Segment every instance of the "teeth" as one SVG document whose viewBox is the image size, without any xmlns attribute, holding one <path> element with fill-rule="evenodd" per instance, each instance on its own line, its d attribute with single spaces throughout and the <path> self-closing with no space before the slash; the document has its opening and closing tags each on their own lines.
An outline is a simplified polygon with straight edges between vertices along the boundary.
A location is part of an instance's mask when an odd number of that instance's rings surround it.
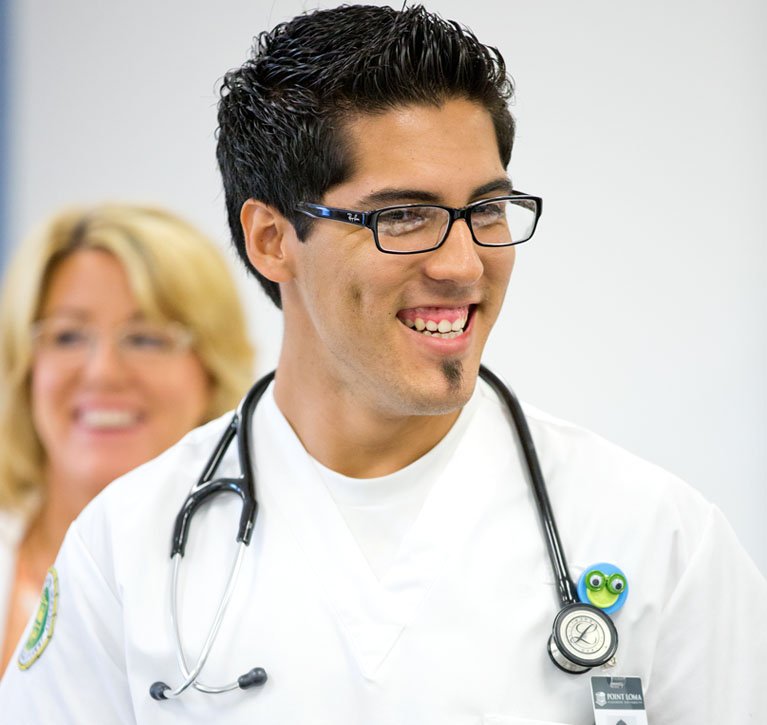
<svg viewBox="0 0 767 725">
<path fill-rule="evenodd" d="M 81 413 L 80 418 L 81 423 L 92 428 L 109 429 L 127 427 L 134 424 L 137 419 L 137 414 L 133 412 L 121 410 L 88 410 Z"/>
<path fill-rule="evenodd" d="M 431 336 L 446 339 L 452 339 L 459 336 L 463 334 L 463 331 L 452 331 L 447 333 L 433 332 L 428 330 L 424 330 L 422 334 L 427 336 Z"/>
<path fill-rule="evenodd" d="M 420 332 L 425 335 L 440 337 L 447 339 L 451 339 L 463 334 L 464 329 L 467 322 L 467 317 L 456 319 L 452 324 L 449 320 L 443 319 L 438 322 L 431 320 L 426 321 L 422 318 L 410 319 L 404 321 L 407 326 Z"/>
</svg>

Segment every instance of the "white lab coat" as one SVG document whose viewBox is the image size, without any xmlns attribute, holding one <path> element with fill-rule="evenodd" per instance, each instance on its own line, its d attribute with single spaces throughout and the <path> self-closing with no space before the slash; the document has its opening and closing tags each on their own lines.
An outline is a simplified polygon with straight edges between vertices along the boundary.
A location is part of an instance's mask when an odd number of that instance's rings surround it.
<svg viewBox="0 0 767 725">
<path fill-rule="evenodd" d="M 255 415 L 254 435 L 260 509 L 256 531 L 228 614 L 201 680 L 220 685 L 259 665 L 270 677 L 261 689 L 209 696 L 189 689 L 178 701 L 154 702 L 147 693 L 156 679 L 175 686 L 180 680 L 169 619 L 170 537 L 174 517 L 225 424 L 223 419 L 193 432 L 164 455 L 120 479 L 95 500 L 72 526 L 57 561 L 60 593 L 54 635 L 37 662 L 25 672 L 11 666 L 0 688 L 2 723 L 236 723 L 339 725 L 591 724 L 588 675 L 566 675 L 551 664 L 545 648 L 557 607 L 555 586 L 516 437 L 498 398 L 482 383 L 462 415 L 470 417 L 464 433 L 384 579 L 376 579 L 311 462 L 268 392 Z M 767 583 L 740 547 L 720 512 L 679 480 L 583 430 L 528 409 L 530 424 L 572 575 L 602 560 L 619 565 L 629 579 L 629 597 L 614 619 L 620 638 L 616 667 L 593 673 L 642 676 L 651 725 L 764 722 L 759 696 L 767 673 Z M 181 623 L 189 659 L 194 662 L 217 606 L 231 560 L 239 508 L 235 496 L 221 496 L 194 518 L 181 578 Z"/>
</svg>

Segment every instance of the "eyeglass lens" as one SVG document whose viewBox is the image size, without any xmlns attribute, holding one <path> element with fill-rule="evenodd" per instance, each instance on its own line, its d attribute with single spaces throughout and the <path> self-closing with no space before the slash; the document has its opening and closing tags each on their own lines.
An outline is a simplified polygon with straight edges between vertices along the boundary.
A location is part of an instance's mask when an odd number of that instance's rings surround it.
<svg viewBox="0 0 767 725">
<path fill-rule="evenodd" d="M 393 208 L 379 213 L 377 220 L 377 232 L 379 245 L 387 251 L 400 252 L 423 251 L 439 246 L 444 239 L 450 220 L 450 212 L 440 207 L 424 205 Z M 467 219 L 471 226 L 475 239 L 481 244 L 491 246 L 506 246 L 523 242 L 530 238 L 535 225 L 537 210 L 535 201 L 530 199 L 512 199 L 489 200 L 471 207 Z"/>
</svg>

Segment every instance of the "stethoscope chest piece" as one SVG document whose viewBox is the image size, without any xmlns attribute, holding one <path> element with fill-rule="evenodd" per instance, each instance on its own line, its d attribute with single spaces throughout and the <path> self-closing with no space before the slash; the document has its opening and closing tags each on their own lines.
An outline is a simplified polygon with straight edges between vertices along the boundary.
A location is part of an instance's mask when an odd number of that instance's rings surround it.
<svg viewBox="0 0 767 725">
<path fill-rule="evenodd" d="M 559 611 L 554 621 L 552 634 L 548 643 L 548 652 L 555 665 L 565 672 L 576 674 L 583 673 L 594 667 L 604 665 L 614 656 L 618 645 L 618 636 L 617 631 L 609 616 L 599 609 L 589 604 L 573 603 L 565 606 Z"/>
</svg>

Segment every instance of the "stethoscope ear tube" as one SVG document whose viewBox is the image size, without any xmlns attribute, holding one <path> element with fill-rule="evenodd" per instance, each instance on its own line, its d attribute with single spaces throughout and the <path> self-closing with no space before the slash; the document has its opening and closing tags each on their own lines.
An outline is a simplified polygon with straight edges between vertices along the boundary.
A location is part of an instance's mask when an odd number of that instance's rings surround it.
<svg viewBox="0 0 767 725">
<path fill-rule="evenodd" d="M 260 379 L 245 396 L 235 414 L 239 420 L 240 426 L 237 443 L 240 466 L 240 481 L 243 499 L 243 505 L 237 537 L 237 541 L 249 546 L 254 529 L 257 512 L 257 502 L 254 481 L 254 471 L 251 450 L 252 439 L 251 430 L 253 414 L 259 401 L 275 377 L 276 371 L 271 371 Z"/>
<path fill-rule="evenodd" d="M 242 501 L 242 508 L 236 541 L 249 544 L 254 528 L 257 511 L 257 504 L 253 482 L 250 448 L 251 413 L 275 376 L 274 370 L 263 377 L 250 389 L 236 410 L 204 468 L 202 474 L 183 504 L 175 520 L 171 551 L 171 558 L 177 554 L 184 555 L 192 517 L 201 504 L 212 495 L 228 491 L 239 495 Z M 212 480 L 225 454 L 235 437 L 237 437 L 239 461 L 241 470 L 239 478 L 223 478 Z"/>
<path fill-rule="evenodd" d="M 230 492 L 237 494 L 242 500 L 239 531 L 249 533 L 252 528 L 252 522 L 255 518 L 257 507 L 255 500 L 249 496 L 240 479 L 222 478 L 211 482 L 206 486 L 191 494 L 185 501 L 181 510 L 177 516 L 174 531 L 171 557 L 177 555 L 184 556 L 191 521 L 192 517 L 201 504 L 205 502 L 208 498 L 219 493 Z M 241 533 L 238 533 L 237 541 L 243 541 L 244 537 Z"/>
<path fill-rule="evenodd" d="M 184 555 L 189 533 L 191 519 L 198 507 L 210 495 L 210 478 L 215 472 L 229 445 L 236 435 L 238 426 L 237 413 L 235 413 L 212 453 L 199 479 L 185 500 L 176 518 L 172 538 L 171 559 L 177 554 Z"/>
<path fill-rule="evenodd" d="M 554 575 L 558 585 L 560 602 L 563 607 L 578 601 L 575 587 L 570 577 L 561 541 L 558 533 L 532 436 L 520 403 L 508 385 L 487 368 L 481 365 L 478 373 L 494 390 L 505 403 L 511 413 L 525 457 L 531 477 L 532 488 L 541 523 L 543 527 L 548 551 Z"/>
</svg>

